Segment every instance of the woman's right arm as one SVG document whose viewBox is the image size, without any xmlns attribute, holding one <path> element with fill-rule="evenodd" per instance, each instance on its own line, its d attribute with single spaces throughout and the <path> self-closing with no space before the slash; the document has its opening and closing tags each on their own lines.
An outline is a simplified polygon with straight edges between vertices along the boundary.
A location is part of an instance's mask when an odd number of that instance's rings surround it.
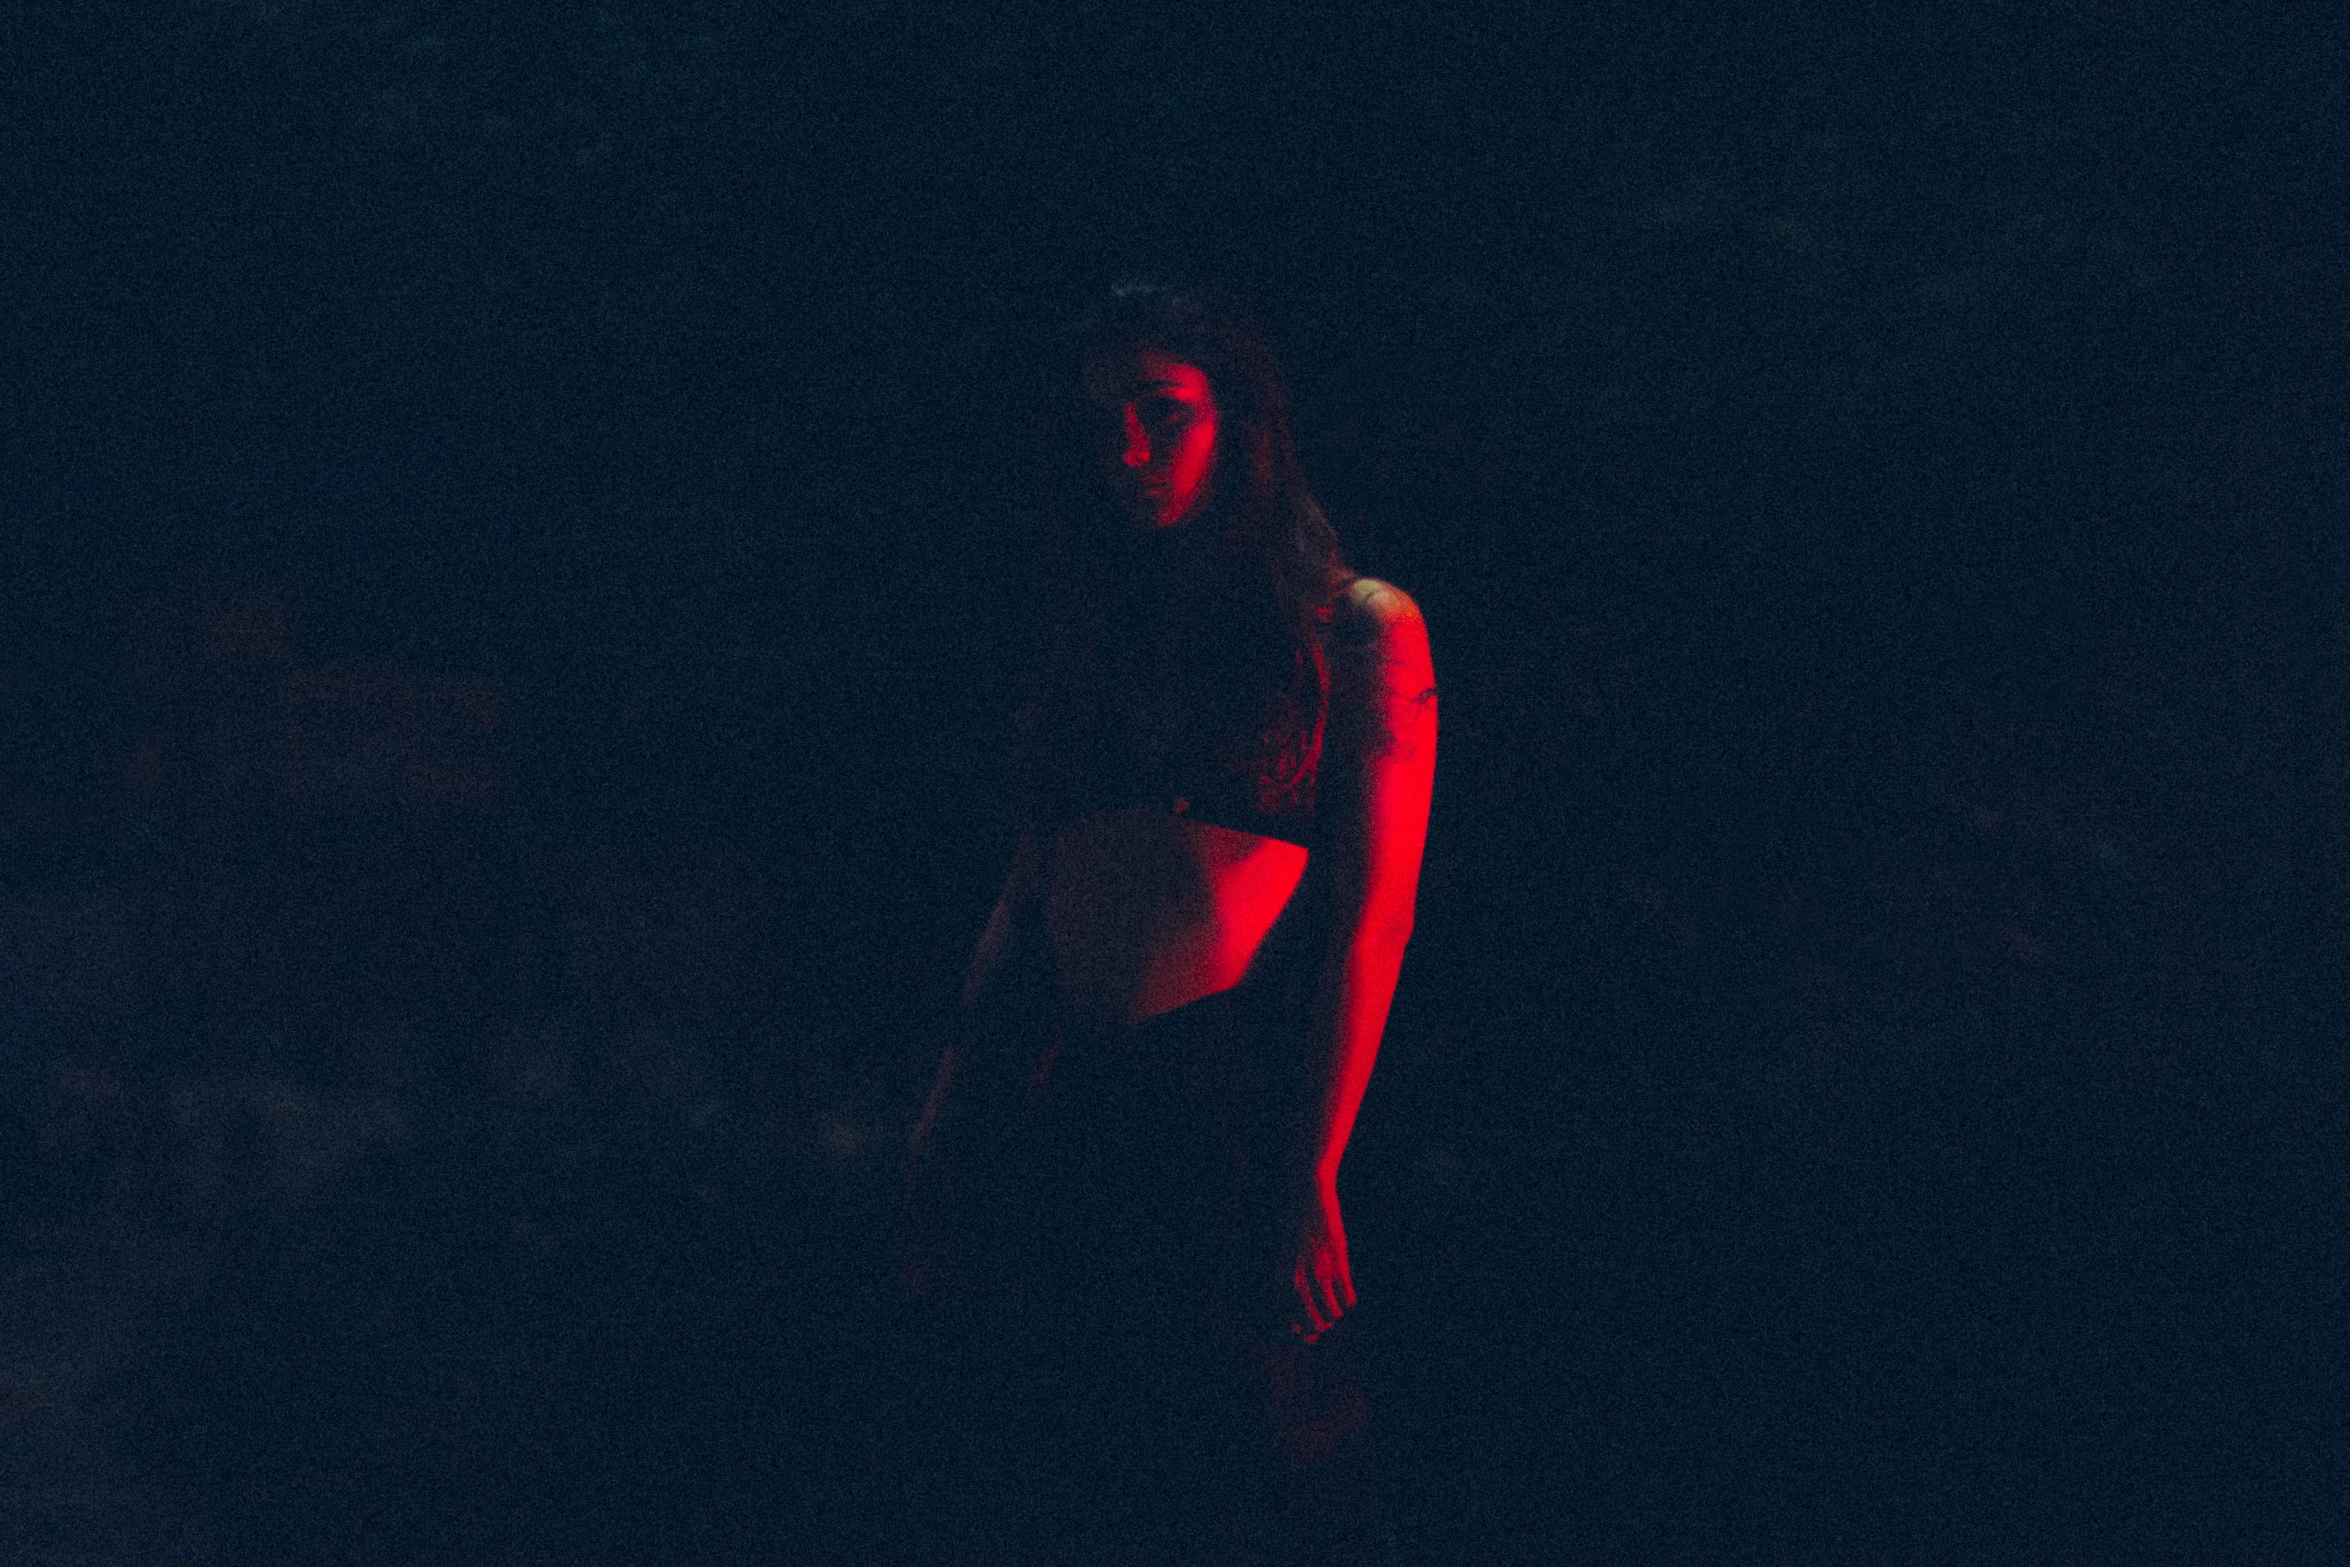
<svg viewBox="0 0 2350 1567">
<path fill-rule="evenodd" d="M 961 1006 L 968 1011 L 982 991 L 988 977 L 1001 962 L 1010 945 L 1016 924 L 1029 900 L 1041 892 L 1042 850 L 1034 833 L 1024 833 L 1017 843 L 1014 864 L 978 942 L 961 997 Z"/>
<path fill-rule="evenodd" d="M 1007 954 L 1026 904 L 1042 892 L 1042 850 L 1034 832 L 1021 836 L 1010 872 L 981 935 L 969 968 L 960 1004 L 967 1012 L 983 991 L 988 978 Z M 951 1038 L 944 1050 L 930 1093 L 912 1136 L 913 1164 L 918 1166 L 962 1060 L 959 1044 Z"/>
</svg>

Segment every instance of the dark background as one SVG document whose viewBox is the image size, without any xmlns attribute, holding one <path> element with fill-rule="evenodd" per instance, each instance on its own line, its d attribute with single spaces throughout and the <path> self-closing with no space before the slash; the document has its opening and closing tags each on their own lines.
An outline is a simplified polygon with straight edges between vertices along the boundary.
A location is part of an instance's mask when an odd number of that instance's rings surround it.
<svg viewBox="0 0 2350 1567">
<path fill-rule="evenodd" d="M 1021 435 L 1042 332 L 1120 269 L 1183 266 L 1249 290 L 1286 356 L 1307 468 L 1358 565 L 1411 590 L 1431 622 L 1445 726 L 1417 937 L 1343 1180 L 1402 1561 L 2319 1561 L 2341 1545 L 2343 1129 L 2336 995 L 2346 856 L 2339 213 L 2347 32 L 2338 6 L 1974 7 L 1938 19 L 1856 7 L 1283 7 L 1094 20 L 1052 5 L 216 4 L 13 7 L 0 117 L 6 558 L 0 602 L 0 1556 L 33 1562 L 894 1560 L 922 1427 L 887 1242 L 904 1141 L 1010 842 L 994 796 L 1030 617 Z"/>
</svg>

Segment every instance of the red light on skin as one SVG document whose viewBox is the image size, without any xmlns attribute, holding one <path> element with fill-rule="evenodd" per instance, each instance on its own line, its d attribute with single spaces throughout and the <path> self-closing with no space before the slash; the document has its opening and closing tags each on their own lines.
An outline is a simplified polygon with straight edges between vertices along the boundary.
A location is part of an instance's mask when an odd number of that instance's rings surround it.
<svg viewBox="0 0 2350 1567">
<path fill-rule="evenodd" d="M 1084 367 L 1083 382 L 1088 403 L 1108 421 L 1102 456 L 1104 472 L 1139 526 L 1156 529 L 1173 526 L 1189 518 L 1211 495 L 1219 426 L 1218 408 L 1205 371 L 1152 346 L 1139 345 L 1094 355 Z"/>
</svg>

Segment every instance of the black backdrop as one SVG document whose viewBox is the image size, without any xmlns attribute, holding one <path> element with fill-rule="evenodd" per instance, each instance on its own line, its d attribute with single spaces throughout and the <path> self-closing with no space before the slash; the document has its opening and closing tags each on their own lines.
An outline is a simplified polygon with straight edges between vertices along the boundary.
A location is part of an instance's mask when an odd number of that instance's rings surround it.
<svg viewBox="0 0 2350 1567">
<path fill-rule="evenodd" d="M 1406 1560 L 2315 1559 L 2339 1521 L 2343 1450 L 2322 1435 L 2321 1283 L 2340 1255 L 2342 1125 L 2320 935 L 2343 928 L 2339 341 L 2343 21 L 2321 4 L 1903 18 L 1800 3 L 1723 18 L 1670 8 L 1365 8 L 1099 21 L 1045 7 L 20 6 L 5 115 L 8 562 L 0 659 L 8 1284 L 0 1313 L 0 1541 L 32 1560 L 725 1560 L 901 1549 L 894 1498 L 920 1451 L 886 1241 L 903 1140 L 1009 844 L 993 796 L 1028 622 L 1023 430 L 1043 332 L 1117 271 L 1178 266 L 1250 291 L 1286 354 L 1308 469 L 1355 559 L 1422 602 L 1444 692 L 1442 758 L 1417 938 L 1344 1181 Z"/>
</svg>

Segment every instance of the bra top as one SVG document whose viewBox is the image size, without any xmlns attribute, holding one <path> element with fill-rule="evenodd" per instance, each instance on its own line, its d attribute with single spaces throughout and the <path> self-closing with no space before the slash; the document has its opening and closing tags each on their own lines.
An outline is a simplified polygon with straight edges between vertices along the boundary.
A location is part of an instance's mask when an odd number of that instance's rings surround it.
<svg viewBox="0 0 2350 1567">
<path fill-rule="evenodd" d="M 1317 849 L 1321 844 L 1316 795 L 1327 793 L 1318 755 L 1291 786 L 1262 786 L 1245 766 L 1232 765 L 1192 729 L 1180 669 L 1147 677 L 1121 701 L 1106 670 L 1088 656 L 1066 664 L 1074 683 L 1052 683 L 1022 712 L 1014 777 L 1018 811 L 1026 827 L 1047 832 L 1103 810 L 1149 803 L 1178 816 Z M 1335 661 L 1359 659 L 1375 640 L 1376 627 L 1368 616 L 1350 612 L 1351 595 L 1343 595 L 1324 614 L 1323 657 Z"/>
<path fill-rule="evenodd" d="M 1063 735 L 1055 745 L 1033 731 L 1033 717 L 1024 722 L 1040 745 L 1030 758 L 1029 794 L 1035 826 L 1048 831 L 1102 810 L 1147 804 L 1184 818 L 1294 843 L 1311 851 L 1318 846 L 1313 770 L 1286 791 L 1262 790 L 1245 771 L 1229 767 L 1199 744 L 1186 744 L 1181 699 L 1163 693 L 1123 716 L 1105 714 L 1108 721 Z"/>
<path fill-rule="evenodd" d="M 1158 780 L 1141 780 L 1114 803 L 1160 805 L 1177 816 L 1297 844 L 1310 850 L 1317 846 L 1316 819 L 1310 784 L 1292 795 L 1280 808 L 1266 810 L 1249 780 L 1224 771 L 1163 769 Z"/>
</svg>

